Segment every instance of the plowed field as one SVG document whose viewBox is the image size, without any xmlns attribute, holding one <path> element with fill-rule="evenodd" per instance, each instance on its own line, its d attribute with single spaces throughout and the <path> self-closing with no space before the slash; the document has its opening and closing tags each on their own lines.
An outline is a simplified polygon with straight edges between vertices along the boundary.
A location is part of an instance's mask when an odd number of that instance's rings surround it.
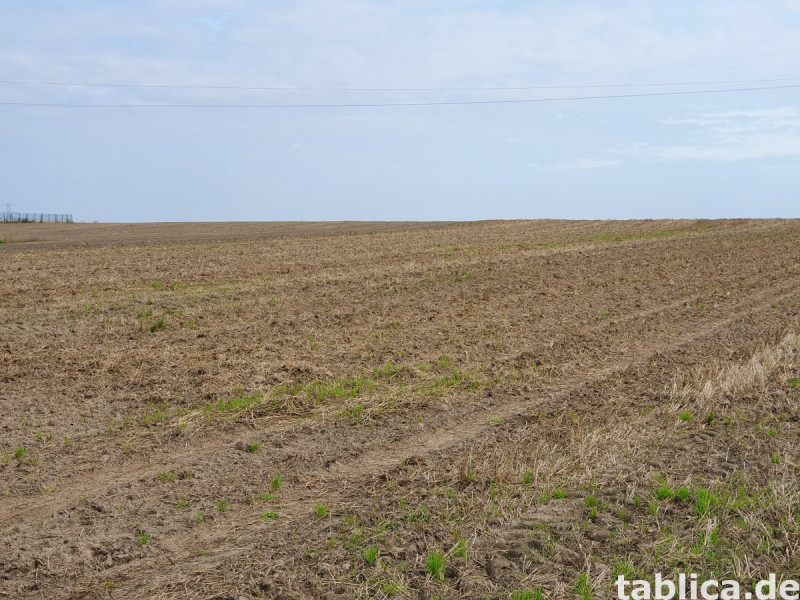
<svg viewBox="0 0 800 600">
<path fill-rule="evenodd" d="M 609 598 L 616 575 L 649 578 L 654 572 L 684 572 L 749 582 L 770 573 L 797 578 L 800 562 L 800 222 L 788 220 L 718 221 L 525 221 L 434 224 L 0 225 L 0 395 L 0 597 L 56 599 L 479 598 Z"/>
</svg>

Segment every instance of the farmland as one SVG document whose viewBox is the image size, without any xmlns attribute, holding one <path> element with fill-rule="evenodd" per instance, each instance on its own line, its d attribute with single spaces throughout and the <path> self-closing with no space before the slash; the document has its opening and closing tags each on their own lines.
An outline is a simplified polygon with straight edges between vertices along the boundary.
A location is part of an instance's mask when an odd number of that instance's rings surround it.
<svg viewBox="0 0 800 600">
<path fill-rule="evenodd" d="M 469 223 L 388 224 L 0 225 L 0 559 L 0 598 L 327 598 L 607 598 L 615 575 L 650 577 L 656 571 L 753 581 L 771 572 L 797 578 L 800 570 L 800 222 L 792 220 L 670 221 L 496 221 Z"/>
</svg>

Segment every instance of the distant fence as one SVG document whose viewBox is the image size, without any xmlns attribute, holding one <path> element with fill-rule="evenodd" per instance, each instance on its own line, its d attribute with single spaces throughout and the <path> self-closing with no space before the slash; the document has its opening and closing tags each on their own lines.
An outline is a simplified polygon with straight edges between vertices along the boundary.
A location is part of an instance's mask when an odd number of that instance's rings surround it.
<svg viewBox="0 0 800 600">
<path fill-rule="evenodd" d="M 69 223 L 73 222 L 73 216 L 69 214 L 26 213 L 0 213 L 0 222 L 29 223 Z"/>
</svg>

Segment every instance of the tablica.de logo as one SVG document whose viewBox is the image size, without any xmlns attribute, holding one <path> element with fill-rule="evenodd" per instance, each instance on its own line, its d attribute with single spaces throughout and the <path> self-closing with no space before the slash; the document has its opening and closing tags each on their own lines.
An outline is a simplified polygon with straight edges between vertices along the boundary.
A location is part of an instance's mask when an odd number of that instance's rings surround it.
<svg viewBox="0 0 800 600">
<path fill-rule="evenodd" d="M 617 595 L 620 600 L 656 600 L 691 599 L 707 598 L 711 600 L 740 600 L 740 586 L 735 580 L 709 580 L 699 583 L 696 574 L 692 574 L 687 577 L 684 573 L 679 574 L 677 583 L 670 579 L 664 579 L 661 573 L 656 573 L 654 583 L 644 580 L 626 580 L 623 575 L 618 576 L 616 583 Z"/>
<path fill-rule="evenodd" d="M 623 600 L 749 600 L 754 598 L 758 600 L 798 600 L 800 596 L 800 583 L 793 580 L 785 580 L 778 586 L 775 574 L 770 574 L 768 578 L 760 581 L 756 584 L 754 593 L 747 591 L 742 593 L 740 585 L 736 580 L 716 580 L 712 579 L 699 582 L 696 574 L 679 574 L 677 582 L 670 579 L 664 579 L 661 573 L 656 573 L 653 584 L 646 580 L 626 580 L 623 575 L 618 576 L 616 583 L 618 599 Z"/>
</svg>

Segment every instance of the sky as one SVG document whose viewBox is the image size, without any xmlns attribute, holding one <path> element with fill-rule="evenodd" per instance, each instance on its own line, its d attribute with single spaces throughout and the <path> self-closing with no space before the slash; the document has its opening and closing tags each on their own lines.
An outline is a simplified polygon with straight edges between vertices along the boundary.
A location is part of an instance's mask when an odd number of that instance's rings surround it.
<svg viewBox="0 0 800 600">
<path fill-rule="evenodd" d="M 800 87 L 717 93 L 561 100 L 566 98 L 800 85 L 800 0 L 669 2 L 646 1 L 575 2 L 504 0 L 299 0 L 52 1 L 0 0 L 0 81 L 0 100 L 0 204 L 11 202 L 16 211 L 71 213 L 80 221 L 453 220 L 524 218 L 618 219 L 651 218 L 800 217 Z M 537 101 L 403 106 L 275 107 L 270 105 L 364 104 L 496 101 Z"/>
</svg>

